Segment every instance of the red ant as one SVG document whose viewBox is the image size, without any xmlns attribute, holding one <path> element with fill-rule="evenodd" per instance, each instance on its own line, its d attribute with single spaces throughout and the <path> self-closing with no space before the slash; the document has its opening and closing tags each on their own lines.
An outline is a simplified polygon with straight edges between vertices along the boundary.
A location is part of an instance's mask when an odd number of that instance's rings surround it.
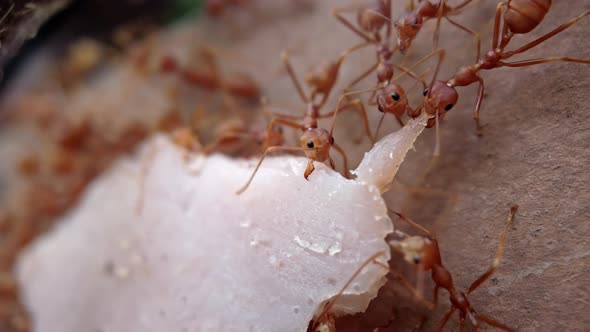
<svg viewBox="0 0 590 332">
<path fill-rule="evenodd" d="M 390 211 L 398 215 L 400 219 L 412 227 L 422 232 L 425 236 L 410 236 L 400 231 L 396 231 L 396 235 L 401 235 L 404 239 L 390 241 L 391 247 L 402 253 L 406 261 L 417 266 L 420 271 L 431 271 L 431 277 L 435 284 L 434 293 L 434 306 L 438 301 L 438 292 L 441 287 L 448 291 L 451 304 L 451 309 L 444 315 L 439 324 L 438 331 L 442 330 L 455 311 L 459 311 L 461 332 L 463 331 L 466 318 L 477 331 L 481 322 L 505 331 L 514 331 L 510 328 L 491 318 L 476 312 L 469 302 L 467 297 L 484 282 L 492 276 L 499 266 L 502 255 L 507 232 L 513 220 L 519 206 L 513 205 L 510 210 L 500 240 L 496 256 L 488 270 L 473 282 L 466 292 L 457 290 L 453 282 L 451 274 L 443 264 L 437 239 L 428 230 L 395 211 Z"/>
<path fill-rule="evenodd" d="M 375 70 L 377 73 L 378 84 L 382 84 L 386 85 L 392 79 L 395 69 L 407 71 L 407 69 L 392 62 L 391 59 L 398 48 L 392 48 L 389 42 L 391 35 L 391 1 L 383 1 L 379 0 L 371 2 L 358 10 L 358 28 L 339 14 L 347 9 L 332 9 L 332 15 L 342 23 L 346 27 L 364 39 L 367 44 L 372 44 L 376 46 L 376 51 L 377 61 L 370 68 L 355 79 L 345 88 L 345 92 L 368 76 Z M 388 22 L 385 38 L 381 38 L 380 29 Z M 407 72 L 409 75 L 418 80 L 420 79 L 411 72 Z"/>
<path fill-rule="evenodd" d="M 334 127 L 337 114 L 351 107 L 358 107 L 363 117 L 368 136 L 373 140 L 368 127 L 368 122 L 364 106 L 358 98 L 326 114 L 320 114 L 320 109 L 326 101 L 335 81 L 339 66 L 347 52 L 343 54 L 337 62 L 337 66 L 326 66 L 320 67 L 329 70 L 309 72 L 307 82 L 313 89 L 310 96 L 306 95 L 289 61 L 287 52 L 282 52 L 281 58 L 299 96 L 308 107 L 303 117 L 272 113 L 277 116 L 269 122 L 269 132 L 277 124 L 304 131 L 299 140 L 299 147 L 271 146 L 266 148 L 249 180 L 236 194 L 241 194 L 248 188 L 263 161 L 268 154 L 279 151 L 292 152 L 304 152 L 309 160 L 304 175 L 306 181 L 314 169 L 314 161 L 322 162 L 327 161 L 334 170 L 335 165 L 329 153 L 332 146 L 342 155 L 345 175 L 348 177 L 348 159 L 342 148 L 335 143 L 333 135 Z M 332 123 L 329 131 L 318 127 L 318 119 L 332 117 Z M 319 104 L 312 99 L 319 94 L 323 95 Z M 323 79 L 310 79 L 311 77 L 321 78 Z M 300 120 L 299 124 L 293 120 Z M 327 84 L 319 84 L 321 82 Z"/>
<path fill-rule="evenodd" d="M 253 100 L 257 101 L 260 97 L 260 89 L 257 83 L 248 75 L 244 73 L 235 73 L 226 77 L 222 77 L 218 68 L 215 52 L 210 48 L 206 47 L 202 47 L 199 52 L 200 57 L 204 64 L 203 68 L 197 69 L 182 68 L 176 59 L 168 55 L 163 57 L 160 61 L 160 71 L 164 73 L 178 73 L 185 83 L 208 90 L 217 91 L 221 91 L 233 97 L 237 97 L 249 100 Z"/>
<path fill-rule="evenodd" d="M 527 44 L 513 51 L 504 51 L 515 34 L 522 34 L 530 32 L 541 22 L 548 11 L 551 4 L 551 0 L 537 1 L 535 6 L 531 6 L 527 0 L 508 0 L 498 4 L 496 12 L 492 49 L 480 58 L 476 64 L 461 68 L 449 81 L 435 81 L 428 90 L 425 90 L 424 108 L 428 114 L 437 118 L 446 114 L 456 103 L 458 99 L 458 94 L 454 87 L 459 86 L 467 86 L 477 82 L 479 83 L 478 97 L 475 109 L 474 117 L 478 130 L 482 128 L 479 122 L 479 113 L 484 93 L 483 79 L 476 74 L 482 69 L 488 70 L 503 67 L 521 67 L 558 61 L 590 64 L 590 60 L 584 60 L 565 57 L 556 57 L 508 62 L 502 61 L 529 50 L 561 32 L 569 28 L 586 16 L 590 15 L 590 10 L 584 13 L 563 25 Z M 433 52 L 414 65 L 418 64 L 435 54 L 439 54 L 439 66 L 445 51 L 438 50 Z M 419 109 L 410 116 L 416 117 L 420 114 Z M 508 8 L 502 16 L 504 7 Z M 432 121 L 429 121 L 429 126 L 432 126 Z"/>
<path fill-rule="evenodd" d="M 408 8 L 413 12 L 407 12 L 395 21 L 394 25 L 398 34 L 397 44 L 399 49 L 402 54 L 407 50 L 420 31 L 424 22 L 430 19 L 436 18 L 437 22 L 433 37 L 435 48 L 438 46 L 438 39 L 440 28 L 440 24 L 443 17 L 450 23 L 456 27 L 470 34 L 476 39 L 478 52 L 475 59 L 479 59 L 480 55 L 479 53 L 481 42 L 479 34 L 467 28 L 450 18 L 449 16 L 456 14 L 473 1 L 471 0 L 465 0 L 461 3 L 453 7 L 447 6 L 445 0 L 441 0 L 437 3 L 432 3 L 429 1 L 420 1 L 418 7 L 414 10 L 413 0 L 410 0 Z"/>
<path fill-rule="evenodd" d="M 258 154 L 263 152 L 267 148 L 271 146 L 279 146 L 283 145 L 285 140 L 282 127 L 277 125 L 273 125 L 262 130 L 250 129 L 246 127 L 241 123 L 237 124 L 228 122 L 226 127 L 221 129 L 213 141 L 205 146 L 201 151 L 205 154 L 209 154 L 215 151 L 227 151 L 228 149 L 235 150 L 235 154 L 245 157 L 252 155 L 252 153 Z M 234 144 L 239 142 L 247 144 Z"/>
<path fill-rule="evenodd" d="M 401 285 L 411 291 L 413 295 L 429 308 L 435 308 L 432 304 L 422 299 L 420 294 L 416 290 L 403 275 L 391 270 L 389 266 L 377 260 L 379 258 L 385 255 L 385 251 L 380 251 L 371 256 L 362 263 L 335 296 L 330 301 L 325 304 L 324 308 L 310 323 L 307 330 L 309 332 L 336 332 L 335 317 L 331 311 L 338 300 L 344 293 L 344 292 L 358 276 L 371 262 L 381 267 L 390 272 Z M 379 327 L 374 330 L 377 331 Z"/>
<path fill-rule="evenodd" d="M 383 113 L 375 134 L 376 136 L 386 113 L 394 114 L 400 126 L 404 126 L 402 119 L 403 114 L 415 112 L 409 107 L 406 94 L 402 87 L 392 82 L 395 69 L 401 70 L 419 82 L 426 88 L 426 84 L 423 79 L 404 67 L 393 63 L 391 59 L 398 48 L 393 48 L 389 43 L 392 29 L 391 12 L 391 1 L 382 1 L 378 0 L 370 3 L 360 8 L 355 8 L 357 12 L 357 27 L 339 14 L 349 9 L 333 9 L 331 14 L 345 26 L 365 40 L 367 44 L 375 44 L 377 60 L 374 65 L 351 82 L 344 90 L 346 96 L 368 92 L 374 92 L 369 98 L 368 104 L 378 106 L 378 110 Z M 376 70 L 377 75 L 377 89 L 347 93 L 349 89 L 364 79 Z M 381 37 L 380 29 L 388 22 L 385 38 Z"/>
</svg>

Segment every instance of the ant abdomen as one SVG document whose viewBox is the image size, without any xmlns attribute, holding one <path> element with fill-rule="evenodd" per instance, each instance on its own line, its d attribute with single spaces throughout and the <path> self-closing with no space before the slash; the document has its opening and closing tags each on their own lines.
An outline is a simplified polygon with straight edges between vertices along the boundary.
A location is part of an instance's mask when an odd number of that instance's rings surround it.
<svg viewBox="0 0 590 332">
<path fill-rule="evenodd" d="M 380 62 L 377 68 L 377 77 L 380 83 L 381 82 L 386 82 L 391 80 L 394 74 L 394 71 L 392 65 L 386 63 Z"/>
<path fill-rule="evenodd" d="M 339 68 L 339 63 L 331 61 L 326 61 L 315 67 L 307 71 L 305 75 L 305 80 L 308 85 L 312 87 L 318 92 L 326 94 L 331 90 L 337 80 Z"/>
<path fill-rule="evenodd" d="M 552 0 L 514 0 L 508 2 L 507 6 L 508 8 L 504 16 L 504 22 L 512 33 L 519 34 L 524 34 L 529 32 L 536 28 L 548 12 L 551 5 Z"/>
</svg>

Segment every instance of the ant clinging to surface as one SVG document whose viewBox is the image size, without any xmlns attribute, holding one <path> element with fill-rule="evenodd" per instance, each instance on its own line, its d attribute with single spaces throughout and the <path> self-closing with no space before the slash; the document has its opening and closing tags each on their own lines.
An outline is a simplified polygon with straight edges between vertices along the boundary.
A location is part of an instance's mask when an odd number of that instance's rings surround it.
<svg viewBox="0 0 590 332">
<path fill-rule="evenodd" d="M 254 171 L 245 185 L 236 192 L 240 195 L 249 187 L 265 157 L 270 153 L 277 152 L 304 152 L 309 160 L 303 177 L 307 179 L 314 170 L 314 161 L 322 162 L 329 161 L 331 168 L 335 169 L 334 161 L 330 156 L 330 150 L 333 146 L 342 156 L 345 176 L 348 177 L 348 159 L 343 149 L 335 143 L 333 134 L 336 117 L 340 112 L 351 107 L 358 107 L 364 119 L 367 135 L 373 140 L 368 127 L 368 122 L 364 106 L 358 98 L 328 113 L 320 114 L 320 107 L 324 105 L 336 80 L 335 76 L 338 71 L 331 66 L 324 66 L 325 72 L 319 71 L 307 74 L 307 82 L 314 88 L 310 96 L 306 95 L 289 61 L 287 52 L 282 52 L 281 57 L 286 69 L 296 89 L 299 96 L 308 107 L 303 117 L 283 114 L 270 113 L 277 116 L 270 121 L 269 130 L 277 125 L 298 129 L 303 132 L 299 140 L 299 146 L 271 146 L 266 149 L 260 159 Z M 333 117 L 329 131 L 318 127 L 318 119 Z M 313 98 L 319 94 L 323 94 L 321 101 L 318 105 Z M 338 66 L 347 52 L 343 54 L 338 62 Z M 320 84 L 319 82 L 329 82 L 332 84 Z M 316 77 L 319 79 L 310 79 Z"/>
<path fill-rule="evenodd" d="M 481 69 L 488 70 L 503 67 L 521 67 L 553 62 L 569 62 L 590 64 L 590 60 L 576 59 L 565 57 L 554 57 L 508 62 L 504 61 L 515 55 L 523 53 L 546 41 L 550 38 L 569 28 L 590 14 L 590 10 L 531 42 L 513 51 L 504 51 L 514 35 L 528 33 L 538 26 L 549 10 L 552 0 L 536 0 L 533 5 L 529 0 L 508 0 L 498 4 L 496 12 L 492 49 L 482 56 L 476 64 L 460 68 L 451 79 L 445 82 L 437 80 L 430 89 L 425 92 L 424 107 L 429 115 L 441 117 L 455 105 L 458 99 L 458 94 L 455 89 L 456 86 L 466 86 L 479 82 L 478 97 L 475 108 L 474 117 L 478 130 L 480 130 L 479 113 L 484 93 L 484 86 L 483 79 L 477 74 Z M 416 65 L 440 51 L 435 51 L 421 60 Z M 419 111 L 411 115 L 415 117 L 419 115 Z"/>
<path fill-rule="evenodd" d="M 446 0 L 441 0 L 437 3 L 432 3 L 429 1 L 420 1 L 416 9 L 414 6 L 414 1 L 410 0 L 408 6 L 411 11 L 404 14 L 395 21 L 394 26 L 398 34 L 397 45 L 403 55 L 411 45 L 417 35 L 421 30 L 425 22 L 430 19 L 437 18 L 437 24 L 433 36 L 435 48 L 438 48 L 438 39 L 442 17 L 454 26 L 470 34 L 476 39 L 478 52 L 476 56 L 476 61 L 480 56 L 479 52 L 481 41 L 479 34 L 469 29 L 449 17 L 460 12 L 465 7 L 473 1 L 471 0 L 465 0 L 461 3 L 453 7 L 446 5 Z"/>
<path fill-rule="evenodd" d="M 502 255 L 507 232 L 513 220 L 519 206 L 513 205 L 510 210 L 501 237 L 496 256 L 488 270 L 473 282 L 466 292 L 458 290 L 453 283 L 452 275 L 443 264 L 438 243 L 435 237 L 426 229 L 397 212 L 389 210 L 400 217 L 400 219 L 412 227 L 420 231 L 425 236 L 411 236 L 397 230 L 395 234 L 401 236 L 402 240 L 393 240 L 389 243 L 395 250 L 401 252 L 408 263 L 416 265 L 420 272 L 431 271 L 431 277 L 435 284 L 434 293 L 434 305 L 438 303 L 438 292 L 441 287 L 448 291 L 451 308 L 440 321 L 438 331 L 442 330 L 455 311 L 459 310 L 460 328 L 463 332 L 466 319 L 478 331 L 480 322 L 507 331 L 514 331 L 505 325 L 491 318 L 476 312 L 468 300 L 468 296 L 482 284 L 492 276 L 499 266 Z"/>
</svg>

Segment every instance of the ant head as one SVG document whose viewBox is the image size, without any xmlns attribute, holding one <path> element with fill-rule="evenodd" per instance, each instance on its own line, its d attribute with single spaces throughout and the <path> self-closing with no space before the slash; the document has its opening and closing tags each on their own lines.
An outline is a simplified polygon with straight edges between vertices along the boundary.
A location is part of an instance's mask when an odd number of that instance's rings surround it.
<svg viewBox="0 0 590 332">
<path fill-rule="evenodd" d="M 326 93 L 332 88 L 337 78 L 339 69 L 339 62 L 328 61 L 330 62 L 325 62 L 307 71 L 305 75 L 305 80 L 308 85 L 313 88 L 317 91 Z"/>
<path fill-rule="evenodd" d="M 401 116 L 406 110 L 408 106 L 408 101 L 406 93 L 400 85 L 393 83 L 389 83 L 382 89 L 378 92 L 377 99 L 378 107 L 382 112 L 396 114 Z"/>
<path fill-rule="evenodd" d="M 300 140 L 300 146 L 305 149 L 304 152 L 308 158 L 322 162 L 329 158 L 329 152 L 330 148 L 334 142 L 333 138 L 328 131 L 320 128 L 314 128 L 306 131 L 301 135 Z"/>
<path fill-rule="evenodd" d="M 418 266 L 424 270 L 429 270 L 434 262 L 434 257 L 436 248 L 436 244 L 428 238 L 420 236 L 409 236 L 400 241 L 391 241 L 390 243 L 393 248 L 404 255 L 404 260 L 409 263 Z"/>
<path fill-rule="evenodd" d="M 423 19 L 422 15 L 414 12 L 410 13 L 407 13 L 399 18 L 394 24 L 398 34 L 398 47 L 402 55 L 410 47 L 412 42 L 422 27 Z"/>
<path fill-rule="evenodd" d="M 365 9 L 358 12 L 357 20 L 359 25 L 364 31 L 371 32 L 376 32 L 380 30 L 387 22 L 389 15 L 387 8 L 384 2 L 380 0 L 374 0 L 364 8 Z"/>
<path fill-rule="evenodd" d="M 427 112 L 432 115 L 436 114 L 437 109 L 440 116 L 451 110 L 456 104 L 458 100 L 458 94 L 455 88 L 448 85 L 442 81 L 435 81 L 430 92 L 430 98 L 428 98 L 428 103 Z M 425 96 L 428 96 L 428 91 L 425 90 Z"/>
</svg>

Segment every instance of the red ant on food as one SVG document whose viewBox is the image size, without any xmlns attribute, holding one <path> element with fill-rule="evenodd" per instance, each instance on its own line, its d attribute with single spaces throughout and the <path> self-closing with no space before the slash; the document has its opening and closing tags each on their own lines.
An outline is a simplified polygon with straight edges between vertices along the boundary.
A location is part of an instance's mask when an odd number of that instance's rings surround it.
<svg viewBox="0 0 590 332">
<path fill-rule="evenodd" d="M 299 96 L 307 106 L 306 114 L 302 117 L 275 113 L 270 113 L 276 116 L 269 122 L 269 132 L 276 124 L 304 131 L 299 140 L 299 147 L 271 146 L 266 149 L 260 159 L 253 173 L 247 182 L 236 194 L 241 194 L 248 188 L 263 161 L 268 154 L 279 151 L 290 152 L 304 152 L 309 160 L 303 177 L 307 179 L 314 170 L 314 161 L 322 162 L 327 161 L 334 170 L 335 165 L 329 153 L 332 146 L 342 155 L 345 174 L 348 178 L 348 162 L 347 157 L 343 149 L 335 143 L 333 134 L 336 116 L 343 111 L 355 106 L 361 113 L 365 124 L 365 128 L 369 137 L 373 141 L 369 128 L 365 109 L 361 101 L 356 99 L 328 113 L 320 114 L 320 110 L 327 100 L 336 80 L 340 64 L 346 55 L 354 49 L 354 47 L 342 54 L 336 63 L 328 64 L 319 67 L 315 70 L 309 71 L 306 76 L 306 82 L 313 88 L 309 96 L 305 94 L 301 85 L 289 61 L 287 51 L 280 55 Z M 332 123 L 329 131 L 318 127 L 318 119 L 332 117 Z M 322 95 L 319 104 L 315 100 L 318 95 Z"/>
<path fill-rule="evenodd" d="M 397 65 L 391 60 L 398 48 L 390 45 L 392 28 L 391 13 L 391 1 L 385 1 L 377 0 L 367 4 L 360 8 L 351 8 L 357 11 L 357 27 L 340 14 L 351 9 L 333 9 L 332 15 L 346 27 L 365 40 L 365 43 L 376 45 L 376 63 L 355 79 L 344 89 L 345 96 L 370 92 L 374 93 L 369 97 L 368 104 L 378 106 L 378 110 L 383 114 L 374 136 L 376 136 L 386 113 L 394 114 L 400 126 L 405 126 L 401 118 L 406 113 L 414 113 L 408 103 L 406 93 L 401 86 L 392 82 L 394 70 L 401 70 L 422 84 L 424 89 L 427 85 L 422 78 L 401 65 Z M 369 76 L 375 70 L 377 74 L 377 88 L 370 90 L 348 92 L 350 88 Z M 387 28 L 385 37 L 381 37 L 381 30 L 387 22 Z"/>
<path fill-rule="evenodd" d="M 513 205 L 510 210 L 500 239 L 496 256 L 488 270 L 473 282 L 466 292 L 458 290 L 454 285 L 451 274 L 443 264 L 437 239 L 428 230 L 412 221 L 400 213 L 390 210 L 389 211 L 399 216 L 401 220 L 424 234 L 424 236 L 411 236 L 396 230 L 395 234 L 401 236 L 402 240 L 393 240 L 389 242 L 390 246 L 397 251 L 401 252 L 408 263 L 416 265 L 421 273 L 425 271 L 431 271 L 431 277 L 435 284 L 433 300 L 435 304 L 425 303 L 433 309 L 437 306 L 439 289 L 442 288 L 448 291 L 451 309 L 443 316 L 436 331 L 442 331 L 451 316 L 458 310 L 460 317 L 460 330 L 464 329 L 466 319 L 478 331 L 481 322 L 505 331 L 514 331 L 511 328 L 485 315 L 476 312 L 469 302 L 467 297 L 494 274 L 500 263 L 508 230 L 513 221 L 518 205 Z M 335 297 L 327 304 L 319 315 L 310 323 L 311 331 L 336 331 L 334 318 L 330 311 L 338 299 L 365 267 L 372 262 L 391 271 L 390 267 L 376 260 L 385 253 L 381 251 L 368 258 L 355 272 Z M 422 299 L 421 294 L 400 274 L 397 278 L 403 286 L 411 290 L 418 299 Z"/>
</svg>

